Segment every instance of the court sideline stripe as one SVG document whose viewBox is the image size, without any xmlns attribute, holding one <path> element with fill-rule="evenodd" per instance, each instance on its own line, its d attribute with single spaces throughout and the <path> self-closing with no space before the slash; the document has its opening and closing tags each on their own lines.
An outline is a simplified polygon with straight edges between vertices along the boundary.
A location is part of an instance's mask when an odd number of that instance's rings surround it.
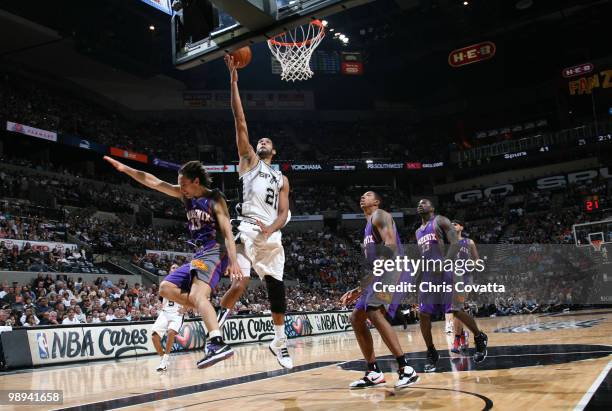
<svg viewBox="0 0 612 411">
<path fill-rule="evenodd" d="M 575 405 L 574 411 L 582 411 L 586 407 L 597 390 L 609 372 L 612 368 L 612 361 L 609 361 L 606 367 L 602 371 L 590 387 L 576 406 Z"/>
</svg>

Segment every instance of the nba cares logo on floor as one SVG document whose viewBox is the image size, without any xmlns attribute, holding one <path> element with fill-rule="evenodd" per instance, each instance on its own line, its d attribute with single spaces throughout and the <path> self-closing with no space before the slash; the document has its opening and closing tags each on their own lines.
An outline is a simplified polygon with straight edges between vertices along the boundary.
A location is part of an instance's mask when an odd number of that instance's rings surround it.
<svg viewBox="0 0 612 411">
<path fill-rule="evenodd" d="M 604 318 L 599 318 L 597 319 L 593 319 L 582 321 L 564 321 L 544 323 L 538 323 L 526 325 L 501 328 L 495 330 L 496 333 L 525 333 L 537 331 L 553 331 L 567 329 L 574 329 L 589 328 L 594 326 L 605 320 Z"/>
</svg>

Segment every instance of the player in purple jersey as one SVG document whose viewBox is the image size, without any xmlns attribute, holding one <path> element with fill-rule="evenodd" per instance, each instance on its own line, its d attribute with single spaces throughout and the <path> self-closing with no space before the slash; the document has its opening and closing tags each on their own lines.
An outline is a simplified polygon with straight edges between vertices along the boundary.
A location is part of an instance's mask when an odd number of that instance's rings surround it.
<svg viewBox="0 0 612 411">
<path fill-rule="evenodd" d="M 210 189 L 211 180 L 204 166 L 198 161 L 191 161 L 184 164 L 178 172 L 178 184 L 174 185 L 161 180 L 153 175 L 130 167 L 105 155 L 104 159 L 119 170 L 145 186 L 181 200 L 185 206 L 188 220 L 188 226 L 196 252 L 191 262 L 183 265 L 168 275 L 160 285 L 160 295 L 182 305 L 195 307 L 201 315 L 209 334 L 205 357 L 197 363 L 198 368 L 206 368 L 233 355 L 233 349 L 223 341 L 214 308 L 209 300 L 212 291 L 224 273 L 228 274 L 233 278 L 241 279 L 242 275 L 237 259 L 228 210 L 224 197 L 219 191 Z M 225 250 L 216 240 L 216 229 L 221 231 L 225 240 Z"/>
<path fill-rule="evenodd" d="M 462 236 L 465 225 L 463 221 L 455 219 L 451 222 L 457 234 L 458 242 L 460 248 L 457 254 L 457 260 L 477 260 L 480 258 L 474 241 Z M 464 330 L 462 322 L 454 315 L 453 322 L 453 327 L 455 336 L 451 353 L 458 354 L 462 351 L 466 353 L 469 347 L 468 333 Z M 472 273 L 466 273 L 463 277 L 462 281 L 467 284 L 471 282 L 472 278 Z"/>
<path fill-rule="evenodd" d="M 475 341 L 476 351 L 473 358 L 476 363 L 482 362 L 486 358 L 488 337 L 480 331 L 474 319 L 463 310 L 463 301 L 459 301 L 457 293 L 452 292 L 422 292 L 421 284 L 434 289 L 438 286 L 451 286 L 451 291 L 454 284 L 454 273 L 441 270 L 421 270 L 420 275 L 419 297 L 420 301 L 420 328 L 428 350 L 425 372 L 434 372 L 440 356 L 434 346 L 431 330 L 431 316 L 439 313 L 443 315 L 447 312 L 451 312 L 473 332 Z M 417 213 L 421 216 L 422 224 L 416 231 L 417 244 L 420 252 L 426 263 L 444 260 L 455 260 L 460 248 L 456 232 L 448 218 L 434 214 L 435 210 L 430 200 L 424 198 L 418 202 Z M 444 238 L 445 236 L 449 244 L 447 250 Z"/>
<path fill-rule="evenodd" d="M 399 379 L 394 388 L 403 388 L 417 382 L 419 378 L 414 369 L 408 365 L 397 334 L 385 317 L 386 313 L 393 316 L 404 293 L 383 293 L 374 291 L 373 281 L 371 279 L 361 286 L 347 292 L 341 299 L 342 304 L 346 306 L 358 300 L 351 316 L 351 322 L 360 348 L 367 364 L 367 369 L 364 377 L 350 384 L 349 389 L 355 389 L 366 388 L 386 384 L 384 376 L 377 364 L 373 346 L 372 336 L 366 322 L 369 319 L 379 332 L 384 342 L 397 360 Z M 371 263 L 377 259 L 388 259 L 403 254 L 401 242 L 392 217 L 389 213 L 379 208 L 381 203 L 381 197 L 373 191 L 369 191 L 361 196 L 360 205 L 365 215 L 367 222 L 364 234 L 364 249 L 366 260 Z M 395 284 L 409 277 L 409 273 L 398 273 L 389 280 Z M 379 276 L 375 281 L 381 281 Z"/>
</svg>

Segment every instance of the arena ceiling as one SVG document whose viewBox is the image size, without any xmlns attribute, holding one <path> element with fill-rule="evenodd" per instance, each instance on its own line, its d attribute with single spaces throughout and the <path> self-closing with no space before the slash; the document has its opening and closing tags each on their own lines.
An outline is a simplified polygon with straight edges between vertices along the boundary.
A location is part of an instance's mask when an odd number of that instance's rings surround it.
<svg viewBox="0 0 612 411">
<path fill-rule="evenodd" d="M 334 78 L 334 89 L 329 88 L 329 78 L 321 76 L 299 86 L 319 93 L 318 101 L 328 108 L 368 108 L 361 101 L 388 100 L 403 101 L 415 105 L 450 106 L 449 111 L 460 110 L 457 101 L 492 88 L 477 85 L 495 83 L 495 90 L 529 88 L 545 82 L 559 67 L 609 55 L 606 15 L 612 15 L 612 0 L 470 0 L 467 7 L 462 0 L 379 0 L 329 18 L 332 25 L 352 39 L 347 49 L 362 51 L 366 60 L 366 75 L 359 79 Z M 182 89 L 218 89 L 226 86 L 227 75 L 220 61 L 182 72 L 172 68 L 170 53 L 170 27 L 167 16 L 137 0 L 110 0 L 102 2 L 87 2 L 76 0 L 59 0 L 52 2 L 21 0 L 3 5 L 0 18 L 4 35 L 0 41 L 0 62 L 76 83 L 113 101 L 129 101 L 120 94 L 180 93 Z M 495 59 L 462 71 L 451 69 L 446 62 L 450 50 L 485 40 L 492 40 L 502 45 Z M 255 58 L 250 73 L 245 72 L 243 83 L 245 88 L 278 89 L 296 87 L 282 83 L 270 73 L 268 51 L 261 45 L 254 48 Z M 320 47 L 333 48 L 339 46 L 330 40 Z M 344 96 L 341 102 L 334 96 Z"/>
</svg>

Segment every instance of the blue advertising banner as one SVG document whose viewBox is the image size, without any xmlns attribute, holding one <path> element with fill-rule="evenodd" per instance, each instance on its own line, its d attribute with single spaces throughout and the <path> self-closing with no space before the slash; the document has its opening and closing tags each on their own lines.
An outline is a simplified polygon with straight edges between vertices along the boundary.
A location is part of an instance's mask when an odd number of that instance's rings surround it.
<svg viewBox="0 0 612 411">
<path fill-rule="evenodd" d="M 181 166 L 181 165 L 167 161 L 159 159 L 160 158 L 153 158 L 152 163 L 154 165 L 160 167 L 167 168 L 175 170 L 179 170 Z"/>
<path fill-rule="evenodd" d="M 108 154 L 109 150 L 108 146 L 96 143 L 90 140 L 85 139 L 78 136 L 69 135 L 65 134 L 59 134 L 59 142 L 63 144 L 81 148 L 84 149 L 96 151 L 102 154 Z"/>
</svg>

